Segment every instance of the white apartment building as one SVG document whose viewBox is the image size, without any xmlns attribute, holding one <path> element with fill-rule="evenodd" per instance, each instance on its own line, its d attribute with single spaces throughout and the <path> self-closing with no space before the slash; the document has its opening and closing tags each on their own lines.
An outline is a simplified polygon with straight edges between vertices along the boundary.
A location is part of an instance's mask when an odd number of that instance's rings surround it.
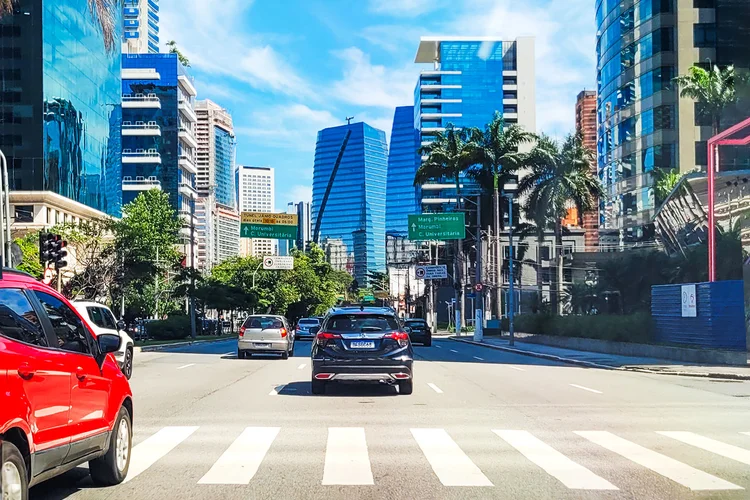
<svg viewBox="0 0 750 500">
<path fill-rule="evenodd" d="M 236 171 L 237 197 L 240 212 L 263 212 L 270 213 L 274 212 L 275 203 L 274 192 L 275 187 L 274 176 L 274 168 L 268 167 L 238 166 Z M 254 256 L 275 255 L 279 252 L 277 240 L 265 239 L 243 239 L 241 246 L 241 254 Z"/>
<path fill-rule="evenodd" d="M 131 54 L 144 53 L 159 53 L 159 0 L 123 0 L 123 29 L 122 52 Z"/>
<path fill-rule="evenodd" d="M 215 215 L 213 227 L 213 245 L 212 254 L 217 264 L 240 254 L 240 214 L 232 207 L 222 205 L 217 203 L 215 206 Z"/>
</svg>

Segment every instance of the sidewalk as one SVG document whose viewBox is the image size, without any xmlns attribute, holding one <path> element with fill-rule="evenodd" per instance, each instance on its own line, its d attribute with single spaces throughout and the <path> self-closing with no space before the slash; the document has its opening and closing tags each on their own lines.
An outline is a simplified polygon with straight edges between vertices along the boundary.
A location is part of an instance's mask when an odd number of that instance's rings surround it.
<svg viewBox="0 0 750 500">
<path fill-rule="evenodd" d="M 654 358 L 635 357 L 575 350 L 516 341 L 512 348 L 507 339 L 487 337 L 481 342 L 474 342 L 472 336 L 451 336 L 451 340 L 468 343 L 510 352 L 583 366 L 596 368 L 631 371 L 672 375 L 739 380 L 750 380 L 750 364 L 746 367 L 730 366 L 713 366 L 686 364 L 676 364 L 672 361 Z"/>
</svg>

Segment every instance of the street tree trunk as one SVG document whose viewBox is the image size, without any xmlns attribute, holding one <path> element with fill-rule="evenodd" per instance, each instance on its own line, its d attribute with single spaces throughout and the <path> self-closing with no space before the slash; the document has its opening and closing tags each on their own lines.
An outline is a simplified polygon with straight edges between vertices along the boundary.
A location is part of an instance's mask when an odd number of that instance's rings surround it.
<svg viewBox="0 0 750 500">
<path fill-rule="evenodd" d="M 555 225 L 555 244 L 557 263 L 556 296 L 556 311 L 558 315 L 562 315 L 563 311 L 562 291 L 563 289 L 563 254 L 564 256 L 562 241 L 562 232 L 561 221 L 557 217 Z"/>
<path fill-rule="evenodd" d="M 493 195 L 494 211 L 494 220 L 495 228 L 494 233 L 495 243 L 495 256 L 494 263 L 495 267 L 496 313 L 496 317 L 499 321 L 502 316 L 502 254 L 500 242 L 500 220 L 501 216 L 500 205 L 500 198 L 498 188 L 498 183 L 497 176 L 495 176 Z"/>
<path fill-rule="evenodd" d="M 537 234 L 536 266 L 536 275 L 537 297 L 537 306 L 540 311 L 542 306 L 543 300 L 543 288 L 542 265 L 542 249 L 544 241 L 544 232 Z"/>
</svg>

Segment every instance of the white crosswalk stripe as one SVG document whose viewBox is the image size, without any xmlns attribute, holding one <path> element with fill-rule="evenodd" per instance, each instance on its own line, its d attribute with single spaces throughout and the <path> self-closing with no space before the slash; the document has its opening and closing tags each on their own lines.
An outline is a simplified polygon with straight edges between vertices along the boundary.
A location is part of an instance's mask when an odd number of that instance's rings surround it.
<svg viewBox="0 0 750 500">
<path fill-rule="evenodd" d="M 748 436 L 750 436 L 750 432 L 742 432 L 740 433 Z"/>
<path fill-rule="evenodd" d="M 367 446 L 364 428 L 329 428 L 325 459 L 324 473 L 322 483 L 324 485 L 374 485 Z"/>
<path fill-rule="evenodd" d="M 750 466 L 750 450 L 745 449 L 702 436 L 691 432 L 678 432 L 660 431 L 657 433 L 713 453 L 745 464 Z"/>
<path fill-rule="evenodd" d="M 598 490 L 617 490 L 618 488 L 606 480 L 595 474 L 588 469 L 571 460 L 564 455 L 540 440 L 527 431 L 511 430 L 492 430 L 496 434 L 520 452 L 528 459 L 537 465 L 571 489 Z"/>
<path fill-rule="evenodd" d="M 247 427 L 229 447 L 208 472 L 200 479 L 199 484 L 248 484 L 256 473 L 271 445 L 279 433 L 280 427 Z"/>
<path fill-rule="evenodd" d="M 418 428 L 411 430 L 412 434 L 435 473 L 443 485 L 448 486 L 494 486 L 491 482 L 443 429 L 430 429 Z"/>
<path fill-rule="evenodd" d="M 146 470 L 159 460 L 170 452 L 178 445 L 199 428 L 196 426 L 183 426 L 179 427 L 165 427 L 136 446 L 132 449 L 128 475 L 125 480 L 126 482 L 131 480 Z"/>
<path fill-rule="evenodd" d="M 731 490 L 744 489 L 739 486 L 694 468 L 688 465 L 624 439 L 605 431 L 576 431 L 576 433 L 594 443 L 622 456 L 627 459 L 649 469 L 682 485 L 692 490 Z"/>
</svg>

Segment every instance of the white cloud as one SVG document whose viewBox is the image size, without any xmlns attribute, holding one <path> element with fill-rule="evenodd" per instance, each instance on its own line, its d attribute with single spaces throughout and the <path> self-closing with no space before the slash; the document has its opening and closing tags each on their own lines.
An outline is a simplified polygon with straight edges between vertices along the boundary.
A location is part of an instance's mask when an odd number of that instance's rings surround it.
<svg viewBox="0 0 750 500">
<path fill-rule="evenodd" d="M 371 11 L 376 13 L 401 17 L 414 17 L 431 11 L 436 10 L 442 6 L 443 2 L 438 0 L 370 0 L 369 5 Z"/>
<path fill-rule="evenodd" d="M 314 110 L 303 104 L 289 104 L 287 105 L 277 105 L 251 111 L 248 121 L 251 125 L 236 127 L 235 134 L 243 136 L 241 141 L 269 147 L 287 148 L 302 151 L 314 151 L 317 130 L 339 124 L 344 120 L 335 118 L 328 110 Z"/>
<path fill-rule="evenodd" d="M 405 47 L 412 48 L 415 54 L 420 36 L 425 36 L 430 34 L 430 30 L 414 25 L 374 25 L 368 26 L 359 31 L 358 35 L 373 45 L 395 54 L 403 52 Z"/>
<path fill-rule="evenodd" d="M 419 70 L 415 65 L 411 64 L 403 68 L 387 68 L 382 65 L 371 64 L 370 57 L 357 47 L 351 47 L 333 53 L 344 62 L 343 79 L 332 84 L 331 96 L 344 102 L 357 105 L 392 109 L 400 105 L 408 105 L 413 103 L 413 90 L 416 84 Z"/>
<path fill-rule="evenodd" d="M 312 202 L 312 185 L 306 185 L 298 184 L 290 187 L 287 191 L 290 201 L 299 202 Z"/>
</svg>

